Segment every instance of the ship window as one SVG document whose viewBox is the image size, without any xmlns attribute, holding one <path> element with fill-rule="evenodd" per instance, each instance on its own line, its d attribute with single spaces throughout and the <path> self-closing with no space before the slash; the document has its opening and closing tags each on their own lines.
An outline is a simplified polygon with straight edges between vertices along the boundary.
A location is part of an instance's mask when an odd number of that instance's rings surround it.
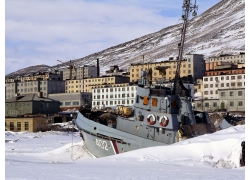
<svg viewBox="0 0 250 180">
<path fill-rule="evenodd" d="M 139 95 L 137 95 L 136 98 L 136 103 L 139 103 Z"/>
<path fill-rule="evenodd" d="M 152 98 L 152 106 L 157 106 L 157 98 Z"/>
<path fill-rule="evenodd" d="M 148 97 L 146 96 L 144 96 L 143 100 L 143 104 L 146 105 L 148 105 Z"/>
</svg>

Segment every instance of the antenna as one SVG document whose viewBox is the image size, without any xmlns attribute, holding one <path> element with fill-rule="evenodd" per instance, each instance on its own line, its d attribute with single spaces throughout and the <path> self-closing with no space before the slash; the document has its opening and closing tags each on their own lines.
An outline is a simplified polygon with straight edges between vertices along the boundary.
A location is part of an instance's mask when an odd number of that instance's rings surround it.
<svg viewBox="0 0 250 180">
<path fill-rule="evenodd" d="M 177 88 L 177 83 L 180 79 L 180 68 L 181 62 L 183 55 L 183 51 L 185 39 L 186 30 L 187 28 L 189 12 L 190 13 L 193 11 L 192 15 L 195 16 L 197 15 L 198 6 L 196 6 L 196 0 L 195 0 L 195 4 L 193 5 L 189 2 L 192 0 L 183 0 L 182 13 L 183 26 L 181 30 L 181 41 L 178 45 L 179 52 L 178 54 L 177 61 L 178 59 L 177 66 L 174 83 L 174 90 L 175 94 L 181 94 L 182 89 L 179 85 Z"/>
</svg>

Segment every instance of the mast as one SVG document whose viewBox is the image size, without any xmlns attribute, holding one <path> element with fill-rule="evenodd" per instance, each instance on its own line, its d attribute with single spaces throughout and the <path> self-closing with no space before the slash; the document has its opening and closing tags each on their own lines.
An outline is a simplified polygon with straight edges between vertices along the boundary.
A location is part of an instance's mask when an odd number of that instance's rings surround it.
<svg viewBox="0 0 250 180">
<path fill-rule="evenodd" d="M 198 6 L 196 6 L 196 0 L 195 1 L 194 5 L 191 4 L 190 0 L 183 0 L 183 7 L 182 5 L 183 12 L 182 14 L 183 26 L 181 30 L 181 41 L 178 45 L 178 50 L 179 48 L 177 67 L 175 75 L 174 84 L 174 93 L 179 95 L 183 94 L 182 93 L 183 88 L 180 86 L 183 86 L 179 84 L 180 80 L 180 70 L 181 62 L 183 55 L 183 51 L 185 39 L 186 29 L 187 29 L 188 19 L 189 13 L 193 11 L 192 15 L 195 16 L 197 15 L 196 11 L 198 10 Z"/>
</svg>

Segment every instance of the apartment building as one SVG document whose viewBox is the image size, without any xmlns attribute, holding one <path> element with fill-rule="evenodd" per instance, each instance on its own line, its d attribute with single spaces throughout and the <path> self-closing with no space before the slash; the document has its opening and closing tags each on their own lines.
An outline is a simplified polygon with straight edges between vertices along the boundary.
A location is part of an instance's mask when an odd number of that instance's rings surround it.
<svg viewBox="0 0 250 180">
<path fill-rule="evenodd" d="M 245 68 L 245 53 L 241 53 L 237 55 L 221 55 L 217 57 L 211 57 L 206 59 L 206 71 L 214 70 L 216 68 L 214 67 L 220 66 L 224 63 L 227 62 L 234 63 L 232 64 L 239 66 L 236 68 Z"/>
<path fill-rule="evenodd" d="M 5 101 L 5 130 L 18 132 L 19 131 L 24 131 L 35 132 L 47 130 L 47 116 L 50 115 L 57 114 L 59 110 L 60 104 L 60 102 L 49 98 L 43 97 L 43 96 L 42 92 L 38 92 L 40 93 L 34 94 L 18 95 Z"/>
<path fill-rule="evenodd" d="M 94 78 L 87 78 L 83 80 L 82 88 L 82 92 L 91 92 L 92 94 L 92 89 L 95 87 L 100 87 L 113 85 L 118 84 L 129 83 L 130 79 L 129 77 L 120 75 L 115 75 L 111 76 L 102 76 Z"/>
<path fill-rule="evenodd" d="M 222 110 L 226 109 L 228 111 L 245 111 L 245 74 L 237 74 L 231 75 L 230 73 L 230 75 L 208 76 L 203 77 L 203 91 L 201 94 L 201 98 L 198 100 L 194 100 L 195 106 L 197 110 L 204 110 L 209 111 L 218 110 L 218 109 Z"/>
<path fill-rule="evenodd" d="M 21 94 L 23 95 L 32 93 L 36 93 L 40 91 L 43 92 L 43 96 L 48 98 L 48 94 L 60 93 L 64 93 L 65 91 L 65 83 L 64 81 L 52 80 L 40 80 L 39 78 L 36 80 L 32 81 L 22 82 L 16 81 L 12 83 L 9 83 L 5 84 L 5 98 L 7 99 L 12 98 L 16 96 L 16 94 Z"/>
<path fill-rule="evenodd" d="M 92 103 L 92 108 L 109 107 L 113 108 L 117 107 L 117 105 L 131 106 L 134 104 L 136 95 L 137 85 L 129 85 L 121 87 L 118 83 L 116 86 L 108 87 L 103 87 L 92 89 L 92 98 L 93 96 Z"/>
<path fill-rule="evenodd" d="M 42 80 L 55 80 L 62 81 L 63 77 L 63 72 L 61 71 L 56 71 L 55 73 L 47 72 L 40 72 L 32 74 L 29 74 L 21 76 L 7 78 L 5 79 L 5 83 L 14 83 L 15 81 L 16 80 L 20 82 L 34 81 L 38 79 L 38 78 Z"/>
<path fill-rule="evenodd" d="M 171 80 L 175 78 L 175 76 L 177 65 L 177 61 L 170 58 L 170 60 L 166 61 L 152 63 L 142 64 L 131 64 L 130 69 L 130 80 L 131 82 L 135 82 L 139 79 L 141 78 L 141 71 L 145 71 L 150 68 L 152 69 L 152 80 L 155 81 L 162 80 L 166 81 Z M 191 83 L 195 83 L 197 79 L 198 79 L 202 78 L 205 74 L 205 63 L 203 55 L 197 54 L 188 54 L 186 59 L 181 61 L 180 76 L 183 77 L 192 76 L 194 82 L 189 82 Z M 163 68 L 167 69 L 163 72 L 163 74 L 157 69 Z"/>
<path fill-rule="evenodd" d="M 97 67 L 95 66 L 90 66 L 84 65 L 83 67 L 73 68 L 71 71 L 72 75 L 72 79 L 77 80 L 77 79 L 81 79 L 89 77 L 97 77 Z M 65 68 L 64 70 L 63 68 L 63 80 L 69 80 L 70 78 L 70 69 Z"/>
<path fill-rule="evenodd" d="M 233 89 L 235 90 L 245 88 L 245 74 L 236 74 L 234 75 L 227 75 L 211 76 L 207 76 L 203 77 L 203 98 L 206 99 L 218 99 L 219 97 L 219 90 L 229 89 Z"/>
<path fill-rule="evenodd" d="M 83 92 L 83 87 L 84 79 L 79 79 L 77 80 L 65 80 L 65 93 L 74 93 Z"/>
</svg>

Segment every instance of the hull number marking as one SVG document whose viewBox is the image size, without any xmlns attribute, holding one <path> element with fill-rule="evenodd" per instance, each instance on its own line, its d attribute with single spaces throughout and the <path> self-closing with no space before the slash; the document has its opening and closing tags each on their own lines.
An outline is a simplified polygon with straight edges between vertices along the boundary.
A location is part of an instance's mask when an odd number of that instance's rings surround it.
<svg viewBox="0 0 250 180">
<path fill-rule="evenodd" d="M 108 151 L 107 144 L 107 142 L 103 140 L 96 139 L 96 145 L 100 147 L 100 148 L 105 150 Z"/>
</svg>

